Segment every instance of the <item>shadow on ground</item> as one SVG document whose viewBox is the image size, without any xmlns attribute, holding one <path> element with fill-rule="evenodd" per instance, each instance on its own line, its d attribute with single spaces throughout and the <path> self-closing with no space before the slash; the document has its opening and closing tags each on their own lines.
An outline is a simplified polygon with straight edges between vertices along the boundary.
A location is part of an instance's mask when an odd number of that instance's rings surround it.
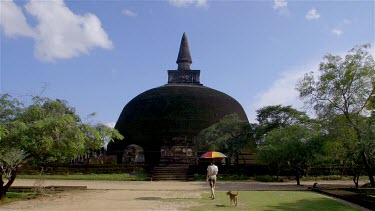
<svg viewBox="0 0 375 211">
<path fill-rule="evenodd" d="M 159 200 L 163 198 L 160 197 L 141 197 L 137 198 L 134 199 L 138 200 Z"/>
<path fill-rule="evenodd" d="M 340 203 L 336 203 L 332 204 L 332 200 L 330 199 L 304 199 L 291 203 L 281 203 L 278 205 L 272 206 L 268 206 L 264 207 L 265 210 L 269 210 L 288 211 L 296 211 L 305 210 L 303 211 L 309 210 L 313 211 L 320 210 L 338 210 L 342 211 L 349 210 L 359 210 L 361 209 L 357 209 L 343 206 L 344 205 Z"/>
</svg>

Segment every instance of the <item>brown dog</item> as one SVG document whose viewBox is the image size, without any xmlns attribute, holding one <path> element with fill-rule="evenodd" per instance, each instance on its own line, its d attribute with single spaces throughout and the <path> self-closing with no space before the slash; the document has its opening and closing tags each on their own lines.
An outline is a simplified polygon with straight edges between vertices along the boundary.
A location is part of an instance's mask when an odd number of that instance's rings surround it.
<svg viewBox="0 0 375 211">
<path fill-rule="evenodd" d="M 230 206 L 232 206 L 232 202 L 236 207 L 237 205 L 237 201 L 238 191 L 237 194 L 230 193 L 232 192 L 230 191 L 229 191 L 225 194 L 229 195 L 230 199 Z"/>
</svg>

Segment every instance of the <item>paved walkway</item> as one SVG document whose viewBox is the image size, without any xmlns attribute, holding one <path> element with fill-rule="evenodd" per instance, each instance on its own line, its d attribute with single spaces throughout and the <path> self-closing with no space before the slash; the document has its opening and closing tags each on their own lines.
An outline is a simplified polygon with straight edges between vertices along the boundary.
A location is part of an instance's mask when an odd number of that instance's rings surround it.
<svg viewBox="0 0 375 211">
<path fill-rule="evenodd" d="M 109 181 L 77 180 L 45 180 L 45 186 L 62 186 L 66 185 L 71 186 L 87 186 L 87 189 L 98 190 L 124 190 L 155 191 L 161 190 L 168 191 L 200 191 L 208 189 L 208 183 L 204 181 L 183 182 L 181 181 Z M 219 190 L 261 190 L 306 190 L 316 182 L 320 185 L 331 185 L 347 187 L 355 187 L 352 181 L 348 180 L 342 181 L 329 181 L 325 180 L 319 181 L 302 181 L 301 186 L 297 186 L 295 181 L 287 182 L 275 182 L 269 183 L 254 181 L 218 181 L 216 188 Z M 35 181 L 34 179 L 17 179 L 12 186 L 33 186 Z"/>
<path fill-rule="evenodd" d="M 46 186 L 87 186 L 87 190 L 67 191 L 57 194 L 51 197 L 39 197 L 36 199 L 25 201 L 19 201 L 1 206 L 0 210 L 180 210 L 196 205 L 190 200 L 180 200 L 178 202 L 163 201 L 159 199 L 192 198 L 199 198 L 202 192 L 209 192 L 209 188 L 207 183 L 203 181 L 193 182 L 155 181 L 96 181 L 74 180 L 48 180 L 44 182 Z M 313 185 L 314 181 L 302 182 L 302 186 L 295 185 L 295 182 L 279 183 L 265 183 L 253 181 L 234 182 L 222 181 L 218 181 L 217 188 L 218 191 L 237 190 L 241 191 L 260 190 L 306 190 Z M 19 179 L 14 182 L 14 186 L 32 186 L 36 180 Z M 317 181 L 320 184 L 331 184 L 351 186 L 351 181 Z"/>
</svg>

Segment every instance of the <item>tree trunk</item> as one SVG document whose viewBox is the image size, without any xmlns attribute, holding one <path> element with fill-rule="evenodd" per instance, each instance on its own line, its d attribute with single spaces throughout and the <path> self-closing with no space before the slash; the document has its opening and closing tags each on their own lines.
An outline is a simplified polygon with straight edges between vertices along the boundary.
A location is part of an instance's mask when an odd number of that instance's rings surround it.
<svg viewBox="0 0 375 211">
<path fill-rule="evenodd" d="M 7 194 L 3 192 L 4 186 L 3 187 L 4 183 L 4 182 L 2 178 L 2 174 L 0 174 L 0 200 L 5 197 L 5 194 Z"/>
<path fill-rule="evenodd" d="M 309 179 L 309 175 L 310 167 L 306 167 L 305 176 L 307 180 Z"/>
<path fill-rule="evenodd" d="M 374 173 L 373 173 L 372 169 L 369 165 L 367 157 L 364 151 L 362 151 L 361 154 L 363 162 L 365 166 L 365 169 L 368 175 L 370 181 L 371 187 L 375 187 Z"/>
<path fill-rule="evenodd" d="M 8 181 L 5 185 L 4 187 L 4 182 L 1 176 L 0 183 L 0 199 L 4 198 L 10 187 L 13 183 L 16 178 L 17 170 L 14 170 L 12 173 L 10 180 L 8 180 Z"/>
<path fill-rule="evenodd" d="M 277 171 L 277 181 L 279 181 L 280 170 L 278 168 Z"/>
<path fill-rule="evenodd" d="M 277 181 L 279 181 L 280 171 L 280 165 L 278 162 L 276 165 L 277 170 L 276 168 L 277 174 Z"/>
<path fill-rule="evenodd" d="M 297 185 L 300 185 L 300 177 L 298 173 L 297 173 L 296 177 Z"/>
<path fill-rule="evenodd" d="M 343 178 L 346 167 L 346 163 L 344 160 L 344 162 L 341 173 L 340 178 L 341 180 Z"/>
<path fill-rule="evenodd" d="M 300 171 L 298 170 L 296 170 L 296 177 L 297 185 L 300 185 Z"/>
<path fill-rule="evenodd" d="M 355 184 L 356 188 L 360 187 L 359 186 L 358 184 L 359 178 L 359 173 L 355 173 L 354 176 L 353 181 Z"/>
<path fill-rule="evenodd" d="M 364 150 L 362 148 L 361 151 L 361 155 L 364 166 L 369 178 L 371 187 L 375 187 L 375 183 L 374 176 L 372 169 L 369 165 L 367 156 Z M 361 133 L 359 129 L 355 126 L 354 125 L 354 129 L 355 129 L 358 141 L 361 141 L 362 139 Z"/>
</svg>

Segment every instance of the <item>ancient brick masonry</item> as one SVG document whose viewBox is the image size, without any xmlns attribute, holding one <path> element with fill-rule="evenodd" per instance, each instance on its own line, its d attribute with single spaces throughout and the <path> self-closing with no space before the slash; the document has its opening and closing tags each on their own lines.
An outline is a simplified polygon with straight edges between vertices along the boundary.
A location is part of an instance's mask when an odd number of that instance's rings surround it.
<svg viewBox="0 0 375 211">
<path fill-rule="evenodd" d="M 151 89 L 140 94 L 130 101 L 124 108 L 116 124 L 115 128 L 125 137 L 124 141 L 112 142 L 108 145 L 108 154 L 117 155 L 117 163 L 126 163 L 133 160 L 135 162 L 144 162 L 147 164 L 195 163 L 197 160 L 197 153 L 193 150 L 192 139 L 204 129 L 218 122 L 226 115 L 237 113 L 241 119 L 247 120 L 246 115 L 241 105 L 234 99 L 226 94 L 211 88 L 204 86 L 200 83 L 200 70 L 191 70 L 190 67 L 192 61 L 186 34 L 184 34 L 182 38 L 177 61 L 178 66 L 177 70 L 168 70 L 168 83 L 162 86 Z M 139 150 L 138 159 L 129 159 L 129 153 L 135 145 L 140 147 L 144 151 Z"/>
</svg>

